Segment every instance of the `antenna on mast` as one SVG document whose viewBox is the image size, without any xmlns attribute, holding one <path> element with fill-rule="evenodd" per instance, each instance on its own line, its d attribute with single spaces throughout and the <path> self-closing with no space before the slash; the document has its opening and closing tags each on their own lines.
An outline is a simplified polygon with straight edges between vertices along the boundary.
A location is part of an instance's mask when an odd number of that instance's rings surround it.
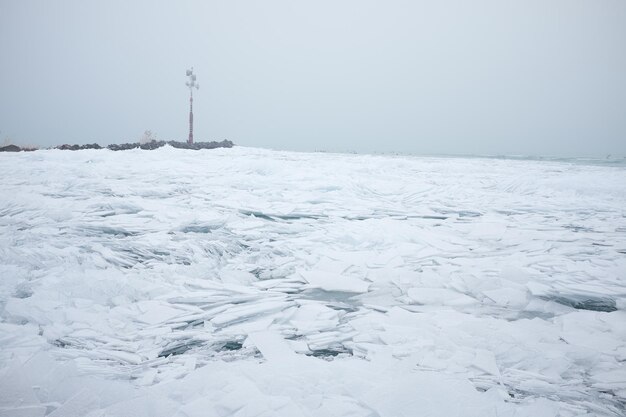
<svg viewBox="0 0 626 417">
<path fill-rule="evenodd" d="M 193 145 L 193 91 L 194 87 L 197 91 L 199 88 L 199 84 L 197 81 L 196 75 L 193 72 L 193 66 L 191 69 L 187 69 L 186 72 L 187 80 L 186 85 L 190 91 L 190 102 L 189 125 L 189 132 L 188 143 Z"/>
</svg>

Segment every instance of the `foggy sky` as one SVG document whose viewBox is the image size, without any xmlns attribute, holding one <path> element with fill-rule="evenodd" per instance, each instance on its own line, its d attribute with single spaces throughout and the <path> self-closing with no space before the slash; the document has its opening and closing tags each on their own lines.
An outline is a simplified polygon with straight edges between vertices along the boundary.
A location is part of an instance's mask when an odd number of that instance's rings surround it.
<svg viewBox="0 0 626 417">
<path fill-rule="evenodd" d="M 519 154 L 569 156 L 626 156 L 626 0 L 466 0 L 408 1 L 327 0 L 305 1 L 64 1 L 0 0 L 0 142 L 49 146 L 64 143 L 115 143 L 138 140 L 147 128 L 160 139 L 186 140 L 188 132 L 188 91 L 185 86 L 185 70 L 193 65 L 201 87 L 194 97 L 195 141 L 229 139 L 240 145 L 293 150 L 467 154 Z"/>
</svg>

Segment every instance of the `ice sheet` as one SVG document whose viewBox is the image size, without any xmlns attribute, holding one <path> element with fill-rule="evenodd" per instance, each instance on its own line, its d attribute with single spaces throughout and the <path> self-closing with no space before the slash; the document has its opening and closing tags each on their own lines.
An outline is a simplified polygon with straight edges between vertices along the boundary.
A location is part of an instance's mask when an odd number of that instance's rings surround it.
<svg viewBox="0 0 626 417">
<path fill-rule="evenodd" d="M 278 152 L 241 147 L 193 152 L 166 147 L 153 151 L 44 151 L 0 155 L 0 416 L 235 416 L 457 416 L 620 416 L 626 413 L 626 249 L 626 168 L 547 161 Z"/>
</svg>

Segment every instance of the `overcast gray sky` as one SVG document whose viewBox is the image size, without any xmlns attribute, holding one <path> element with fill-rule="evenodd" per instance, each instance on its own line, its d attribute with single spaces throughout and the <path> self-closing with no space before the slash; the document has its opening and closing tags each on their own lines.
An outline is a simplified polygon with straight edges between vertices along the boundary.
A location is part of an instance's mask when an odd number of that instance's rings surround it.
<svg viewBox="0 0 626 417">
<path fill-rule="evenodd" d="M 0 0 L 0 141 L 47 146 L 65 143 L 111 143 L 138 140 L 146 128 L 154 131 L 159 139 L 187 139 L 188 91 L 185 86 L 185 68 L 194 66 L 201 88 L 194 98 L 195 141 L 229 139 L 240 145 L 299 150 L 476 154 L 522 154 L 575 156 L 626 156 L 626 0 L 419 0 L 213 1 L 66 1 Z"/>
</svg>

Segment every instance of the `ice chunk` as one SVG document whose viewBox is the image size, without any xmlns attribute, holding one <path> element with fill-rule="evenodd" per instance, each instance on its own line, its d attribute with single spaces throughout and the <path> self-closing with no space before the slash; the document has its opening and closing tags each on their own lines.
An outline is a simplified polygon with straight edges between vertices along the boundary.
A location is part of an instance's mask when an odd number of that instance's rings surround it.
<svg viewBox="0 0 626 417">
<path fill-rule="evenodd" d="M 528 300 L 527 291 L 522 289 L 512 288 L 502 288 L 485 291 L 482 293 L 495 302 L 499 305 L 504 307 L 521 308 L 528 304 Z"/>
<path fill-rule="evenodd" d="M 539 398 L 531 400 L 529 404 L 523 404 L 519 409 L 519 413 L 522 415 L 532 417 L 556 417 L 559 413 L 559 408 L 558 404 L 551 400 L 546 398 Z"/>
<path fill-rule="evenodd" d="M 326 416 L 333 416 L 333 415 L 345 417 L 373 417 L 377 416 L 377 413 L 360 402 L 347 396 L 334 396 L 330 397 L 324 398 L 320 408 L 316 410 L 317 414 L 314 415 L 321 417 Z"/>
<path fill-rule="evenodd" d="M 104 358 L 108 358 L 132 364 L 141 364 L 142 360 L 141 356 L 134 353 L 118 350 L 103 349 L 99 349 L 98 354 Z"/>
<path fill-rule="evenodd" d="M 153 384 L 158 373 L 158 370 L 154 368 L 150 369 L 144 373 L 139 382 L 140 385 L 151 385 Z"/>
<path fill-rule="evenodd" d="M 426 305 L 437 305 L 460 306 L 466 306 L 476 304 L 477 300 L 469 296 L 450 289 L 440 288 L 410 288 L 407 293 L 411 300 L 419 304 Z"/>
<path fill-rule="evenodd" d="M 166 147 L 153 151 L 84 151 L 72 153 L 49 150 L 0 156 L 0 412 L 6 415 L 77 414 L 87 417 L 120 416 L 300 416 L 353 415 L 375 417 L 411 415 L 456 416 L 618 415 L 623 409 L 626 387 L 622 377 L 626 351 L 626 217 L 626 170 L 624 166 L 552 161 L 278 152 L 244 147 L 200 153 Z M 83 390 L 97 400 L 92 404 L 76 394 Z"/>
<path fill-rule="evenodd" d="M 626 370 L 622 369 L 615 369 L 610 371 L 598 372 L 591 376 L 595 382 L 594 385 L 598 388 L 605 390 L 611 390 L 615 391 L 622 390 L 626 390 Z"/>
<path fill-rule="evenodd" d="M 266 331 L 264 332 L 255 332 L 248 335 L 249 342 L 256 346 L 263 356 L 265 358 L 270 361 L 287 361 L 296 359 L 297 357 L 295 353 L 282 337 L 278 334 L 273 332 Z"/>
<path fill-rule="evenodd" d="M 58 408 L 48 415 L 50 417 L 83 417 L 92 409 L 99 404 L 99 398 L 95 393 L 82 390 L 74 395 L 66 402 Z"/>
<path fill-rule="evenodd" d="M 141 396 L 114 404 L 104 409 L 104 415 L 108 417 L 126 417 L 130 416 L 137 417 L 168 417 L 175 414 L 180 405 L 174 401 L 164 397 L 154 395 L 144 392 Z"/>
<path fill-rule="evenodd" d="M 335 273 L 324 271 L 304 271 L 300 273 L 308 283 L 308 288 L 318 288 L 325 291 L 332 291 L 352 293 L 363 293 L 367 292 L 370 284 L 360 279 Z"/>
<path fill-rule="evenodd" d="M 295 326 L 298 330 L 300 334 L 304 334 L 322 330 L 335 328 L 339 324 L 340 312 L 319 303 L 305 303 L 299 307 L 289 320 L 289 323 Z"/>
<path fill-rule="evenodd" d="M 38 305 L 33 302 L 31 298 L 24 299 L 18 298 L 9 298 L 4 307 L 4 311 L 11 316 L 17 319 L 32 322 L 38 324 L 47 324 L 51 322 L 51 318 L 46 314 L 44 309 L 50 307 L 50 305 Z"/>
<path fill-rule="evenodd" d="M 495 355 L 491 352 L 483 349 L 477 349 L 474 360 L 472 364 L 475 367 L 485 372 L 498 377 L 500 376 L 500 372 L 496 363 Z"/>
<path fill-rule="evenodd" d="M 28 375 L 21 374 L 21 364 L 15 363 L 0 380 L 0 407 L 10 408 L 39 405 L 40 402 L 33 390 L 33 385 Z"/>
<path fill-rule="evenodd" d="M 216 400 L 210 397 L 200 397 L 182 406 L 178 412 L 173 417 L 222 417 L 225 415 L 218 411 L 215 406 Z"/>
<path fill-rule="evenodd" d="M 170 320 L 186 312 L 185 311 L 175 308 L 164 302 L 150 300 L 146 301 L 141 301 L 136 304 L 141 313 L 137 318 L 138 320 L 151 325 L 162 323 Z"/>
<path fill-rule="evenodd" d="M 255 303 L 247 303 L 239 306 L 235 306 L 227 310 L 216 315 L 211 321 L 215 326 L 224 326 L 239 322 L 239 321 L 253 317 L 259 317 L 263 315 L 276 312 L 290 307 L 292 303 L 281 300 L 274 301 L 273 300 Z"/>
<path fill-rule="evenodd" d="M 397 417 L 421 415 L 443 416 L 450 417 L 457 416 L 470 417 L 468 416 L 482 417 L 490 415 L 496 415 L 496 408 L 503 401 L 477 392 L 471 384 L 466 380 L 443 375 L 432 372 L 418 372 L 394 380 L 392 385 L 377 386 L 366 394 L 361 400 L 373 409 L 382 417 Z"/>
</svg>

